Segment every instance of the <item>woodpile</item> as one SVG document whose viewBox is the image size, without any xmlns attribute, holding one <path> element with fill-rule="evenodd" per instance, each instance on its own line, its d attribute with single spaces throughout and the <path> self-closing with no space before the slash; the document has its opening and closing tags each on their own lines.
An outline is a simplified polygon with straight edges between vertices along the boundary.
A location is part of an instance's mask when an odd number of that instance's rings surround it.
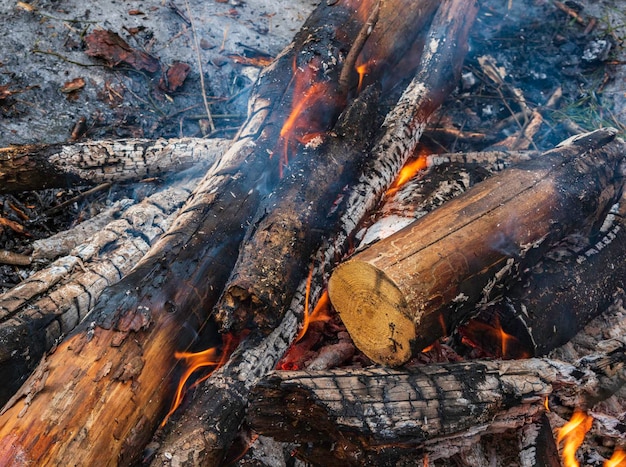
<svg viewBox="0 0 626 467">
<path fill-rule="evenodd" d="M 624 342 L 602 341 L 597 355 L 568 362 L 540 356 L 570 338 L 614 300 L 613 291 L 623 285 L 623 221 L 611 209 L 622 197 L 622 167 L 626 144 L 609 128 L 579 135 L 546 152 L 505 153 L 517 163 L 473 187 L 425 188 L 419 204 L 398 194 L 398 210 L 422 219 L 401 222 L 391 237 L 368 230 L 366 243 L 353 252 L 353 243 L 415 149 L 432 115 L 457 84 L 478 5 L 474 0 L 321 2 L 289 45 L 259 76 L 249 102 L 248 116 L 234 140 L 137 140 L 15 147 L 0 150 L 0 192 L 49 188 L 66 184 L 95 185 L 180 172 L 167 187 L 139 203 L 129 200 L 117 203 L 78 228 L 34 244 L 26 255 L 5 254 L 15 264 L 50 263 L 0 298 L 0 373 L 9 383 L 0 395 L 6 403 L 0 412 L 0 459 L 4 465 L 219 465 L 230 459 L 237 437 L 246 427 L 282 442 L 298 444 L 298 456 L 317 465 L 396 465 L 417 459 L 424 464 L 453 456 L 481 456 L 474 444 L 483 437 L 513 432 L 519 436 L 520 465 L 553 463 L 556 447 L 550 429 L 547 400 L 567 411 L 590 408 L 619 390 L 624 382 Z M 457 331 L 468 343 L 479 338 L 468 321 L 516 329 L 522 355 L 537 357 L 518 360 L 473 360 L 415 366 L 422 349 Z M 311 305 L 323 295 L 325 288 L 350 334 L 306 371 L 279 371 L 275 366 L 295 341 Z M 191 348 L 200 333 L 211 351 L 200 365 L 213 370 L 181 412 L 168 424 L 170 405 L 182 372 L 180 356 Z M 332 368 L 333 353 L 355 353 L 351 342 L 377 365 L 366 368 Z M 469 161 L 473 155 L 430 156 L 427 166 L 457 158 Z M 569 308 L 576 310 L 566 326 L 560 325 Z M 357 65 L 368 63 L 367 76 L 356 72 Z M 501 152 L 475 155 L 500 160 Z M 609 263 L 615 274 L 600 274 Z"/>
</svg>

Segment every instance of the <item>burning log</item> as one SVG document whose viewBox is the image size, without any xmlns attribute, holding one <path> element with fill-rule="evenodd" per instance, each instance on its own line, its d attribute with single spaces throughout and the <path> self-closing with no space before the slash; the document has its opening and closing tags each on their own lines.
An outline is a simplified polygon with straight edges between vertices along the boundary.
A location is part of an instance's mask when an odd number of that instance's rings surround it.
<svg viewBox="0 0 626 467">
<path fill-rule="evenodd" d="M 87 142 L 68 144 L 30 145 L 0 148 L 0 193 L 13 192 L 82 185 L 90 185 L 109 182 L 117 182 L 156 176 L 175 170 L 179 171 L 200 164 L 207 166 L 217 160 L 226 150 L 230 144 L 228 140 L 218 139 L 183 138 L 170 140 L 161 139 L 154 141 L 140 139 Z"/>
<path fill-rule="evenodd" d="M 298 214 L 275 229 L 310 252 L 310 246 L 303 245 L 302 238 L 315 235 L 327 236 L 326 241 L 315 256 L 321 263 L 314 268 L 313 275 L 318 277 L 345 252 L 347 241 L 354 233 L 357 223 L 391 184 L 402 164 L 413 150 L 430 115 L 443 100 L 452 83 L 456 82 L 468 32 L 477 10 L 476 2 L 464 0 L 443 1 L 431 24 L 426 41 L 429 45 L 421 60 L 414 79 L 387 118 L 382 135 L 372 150 L 368 162 L 356 173 L 358 178 L 344 193 L 336 192 L 335 196 L 343 195 L 345 206 L 338 207 L 342 213 L 335 227 L 332 223 L 323 235 L 316 233 L 306 234 L 297 225 L 310 214 Z M 192 406 L 178 423 L 186 429 L 172 431 L 160 448 L 155 463 L 194 465 L 200 462 L 218 465 L 228 448 L 241 421 L 251 387 L 274 366 L 295 337 L 305 300 L 319 295 L 319 286 L 310 287 L 311 291 L 307 294 L 306 266 L 311 258 L 305 257 L 304 275 L 301 264 L 292 269 L 287 265 L 286 270 L 296 271 L 302 278 L 290 302 L 286 302 L 288 295 L 275 300 L 270 322 L 278 323 L 269 335 L 265 336 L 269 327 L 261 322 L 262 332 L 254 332 L 242 343 L 226 365 L 214 373 L 206 382 Z M 341 174 L 334 174 L 335 168 L 331 159 L 330 170 L 321 173 L 335 182 L 329 187 L 340 188 Z M 292 193 L 305 193 L 314 183 L 307 181 L 303 187 L 294 185 L 286 189 Z M 288 245 L 289 259 L 277 254 L 281 262 L 304 256 Z M 337 131 L 337 143 L 329 143 L 329 147 L 346 147 L 341 141 L 344 131 Z M 253 319 L 245 312 L 231 321 L 242 323 Z M 275 284 L 267 289 L 279 294 L 286 283 Z M 322 206 L 311 200 L 312 210 L 318 216 Z M 243 305 L 244 311 L 249 310 L 250 304 L 246 301 Z M 228 327 L 230 318 L 222 318 Z M 315 178 L 315 183 L 328 186 Z M 397 13 L 408 14 L 404 8 Z M 290 209 L 302 209 L 298 204 Z M 270 212 L 269 217 L 279 214 Z M 254 318 L 260 314 L 253 312 Z"/>
<path fill-rule="evenodd" d="M 245 241 L 240 255 L 218 306 L 218 317 L 224 328 L 229 329 L 234 325 L 240 329 L 248 327 L 250 320 L 268 332 L 279 323 L 302 280 L 306 278 L 312 255 L 331 234 L 343 228 L 340 220 L 348 208 L 343 189 L 361 179 L 369 168 L 366 162 L 374 153 L 376 160 L 385 159 L 380 171 L 386 173 L 381 178 L 392 179 L 413 149 L 431 113 L 441 105 L 443 99 L 453 88 L 465 51 L 465 43 L 471 21 L 469 2 L 460 2 L 452 7 L 441 8 L 430 30 L 423 28 L 432 18 L 438 2 L 416 2 L 410 7 L 402 2 L 383 2 L 378 13 L 378 3 L 372 12 L 381 19 L 371 31 L 371 38 L 357 50 L 353 45 L 352 50 L 368 56 L 377 54 L 378 60 L 367 65 L 369 78 L 380 75 L 380 67 L 399 59 L 398 54 L 402 49 L 399 44 L 423 46 L 426 41 L 435 41 L 429 53 L 423 55 L 420 49 L 411 56 L 419 71 L 400 101 L 386 119 L 384 133 L 376 147 L 370 151 L 373 129 L 379 128 L 375 114 L 361 118 L 363 128 L 355 128 L 357 108 L 347 120 L 349 126 L 335 127 L 330 135 L 316 137 L 290 169 L 286 183 L 264 201 Z M 452 26 L 444 27 L 442 16 L 455 17 L 464 8 L 470 16 Z M 361 206 L 371 207 L 381 194 L 380 188 L 361 201 Z M 380 78 L 388 83 L 397 83 L 398 79 L 384 75 Z M 388 185 L 392 180 L 381 180 L 382 187 Z M 443 45 L 436 42 L 443 38 L 450 42 Z M 347 80 L 343 71 L 339 81 Z M 290 128 L 284 127 L 282 132 L 290 132 Z"/>
<path fill-rule="evenodd" d="M 329 5 L 324 2 L 307 21 L 292 43 L 261 75 L 250 100 L 249 117 L 230 149 L 210 170 L 184 206 L 173 225 L 126 278 L 104 292 L 90 317 L 49 356 L 0 416 L 0 453 L 6 462 L 99 464 L 113 462 L 124 465 L 135 461 L 165 411 L 174 377 L 175 351 L 188 347 L 202 326 L 217 340 L 206 313 L 217 301 L 235 261 L 241 240 L 263 197 L 272 192 L 286 173 L 292 150 L 312 132 L 328 131 L 348 102 L 347 90 L 336 87 L 352 42 L 361 34 L 369 12 L 378 2 L 363 1 L 354 9 L 350 0 Z M 319 99 L 299 104 L 323 118 L 314 122 L 306 112 L 293 114 L 294 96 L 320 86 L 327 90 Z M 413 2 L 402 2 L 389 13 L 405 19 L 408 10 L 422 8 Z M 223 454 L 223 444 L 233 437 L 232 431 L 219 424 L 211 426 L 220 431 L 218 455 Z M 462 54 L 441 38 L 443 43 L 431 44 L 430 51 L 446 50 L 460 60 Z M 219 420 L 225 420 L 232 414 L 219 403 L 222 392 L 211 400 L 220 410 Z M 436 67 L 450 67 L 447 55 L 434 54 Z M 241 400 L 230 393 L 241 389 L 237 383 L 223 391 L 242 408 Z M 289 119 L 298 131 L 292 135 L 281 134 L 281 130 Z M 454 12 L 457 19 L 465 16 L 460 7 Z M 232 422 L 237 429 L 242 413 Z M 427 105 L 417 113 L 433 111 Z M 371 80 L 381 77 L 373 72 Z M 434 106 L 441 99 L 433 97 Z"/>
<path fill-rule="evenodd" d="M 626 382 L 624 345 L 613 343 L 609 352 L 582 359 L 573 365 L 548 359 L 533 359 L 513 361 L 477 361 L 431 365 L 402 370 L 384 368 L 340 369 L 322 372 L 306 371 L 276 371 L 269 375 L 253 390 L 248 415 L 249 424 L 257 432 L 279 440 L 299 443 L 298 455 L 317 465 L 391 465 L 405 455 L 428 456 L 429 461 L 448 456 L 470 445 L 486 433 L 497 433 L 527 424 L 532 419 L 538 420 L 545 411 L 547 397 L 567 407 L 588 407 L 613 393 Z"/>
<path fill-rule="evenodd" d="M 0 404 L 4 404 L 14 394 L 25 379 L 37 366 L 40 359 L 65 335 L 69 334 L 91 311 L 105 287 L 119 282 L 146 253 L 151 245 L 172 223 L 177 212 L 198 182 L 198 177 L 182 180 L 167 188 L 152 195 L 136 204 L 131 200 L 123 200 L 105 212 L 75 228 L 33 243 L 34 249 L 30 257 L 35 261 L 55 259 L 49 266 L 38 271 L 12 289 L 0 295 L 0 340 L 3 344 L 0 353 L 0 377 L 5 382 L 0 389 Z"/>
<path fill-rule="evenodd" d="M 505 297 L 481 307 L 475 319 L 458 330 L 464 339 L 474 343 L 480 341 L 482 348 L 497 355 L 501 355 L 501 337 L 494 339 L 494 324 L 512 339 L 506 353 L 506 357 L 544 355 L 567 342 L 590 321 L 605 310 L 614 300 L 615 291 L 626 288 L 624 281 L 626 274 L 626 229 L 624 223 L 625 206 L 623 197 L 614 223 L 606 226 L 606 231 L 594 237 L 590 244 L 583 242 L 584 247 L 566 243 L 561 245 L 534 267 L 529 276 L 511 286 Z"/>
<path fill-rule="evenodd" d="M 615 140 L 616 130 L 605 129 L 570 139 L 541 157 L 519 164 L 475 186 L 469 191 L 399 232 L 359 253 L 336 269 L 329 282 L 329 295 L 357 346 L 374 361 L 394 366 L 404 363 L 416 352 L 426 347 L 468 317 L 476 302 L 493 300 L 501 293 L 502 279 L 515 277 L 526 268 L 535 264 L 548 249 L 570 233 L 581 232 L 585 235 L 594 230 L 620 195 L 619 166 L 625 152 L 623 140 Z"/>
</svg>

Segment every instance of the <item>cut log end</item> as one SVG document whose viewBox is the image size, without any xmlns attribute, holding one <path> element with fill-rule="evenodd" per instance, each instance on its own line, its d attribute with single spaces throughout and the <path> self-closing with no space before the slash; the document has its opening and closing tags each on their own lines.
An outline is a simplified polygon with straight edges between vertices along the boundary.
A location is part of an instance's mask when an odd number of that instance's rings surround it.
<svg viewBox="0 0 626 467">
<path fill-rule="evenodd" d="M 355 345 L 371 359 L 378 363 L 391 366 L 399 366 L 411 357 L 411 343 L 416 337 L 414 324 L 407 314 L 408 304 L 398 286 L 381 270 L 368 263 L 360 261 L 349 261 L 337 267 L 329 281 L 328 289 L 331 300 L 351 336 L 353 336 Z"/>
</svg>

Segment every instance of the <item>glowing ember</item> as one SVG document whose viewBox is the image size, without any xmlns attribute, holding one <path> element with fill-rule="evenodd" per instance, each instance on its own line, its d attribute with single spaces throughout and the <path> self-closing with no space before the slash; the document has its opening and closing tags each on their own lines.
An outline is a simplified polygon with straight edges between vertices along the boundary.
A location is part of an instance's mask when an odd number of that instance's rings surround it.
<svg viewBox="0 0 626 467">
<path fill-rule="evenodd" d="M 576 458 L 576 452 L 582 443 L 586 434 L 590 429 L 593 422 L 593 418 L 589 416 L 583 411 L 576 409 L 570 421 L 558 430 L 557 443 L 564 442 L 562 453 L 564 467 L 579 467 L 580 464 Z"/>
<path fill-rule="evenodd" d="M 419 172 L 427 167 L 427 157 L 424 155 L 420 155 L 418 158 L 408 162 L 404 165 L 395 181 L 386 193 L 387 196 L 393 195 L 405 184 L 414 176 Z"/>
<path fill-rule="evenodd" d="M 175 396 L 170 409 L 160 426 L 164 426 L 169 418 L 181 404 L 186 388 L 186 383 L 192 374 L 201 368 L 212 367 L 209 373 L 194 382 L 191 388 L 195 387 L 210 376 L 216 370 L 222 366 L 226 361 L 234 346 L 234 340 L 231 335 L 226 335 L 224 344 L 221 352 L 215 347 L 197 353 L 187 352 L 175 352 L 175 358 L 184 361 L 185 370 L 179 382 Z"/>
<path fill-rule="evenodd" d="M 618 447 L 615 450 L 611 458 L 602 465 L 605 467 L 626 467 L 626 451 Z"/>
</svg>

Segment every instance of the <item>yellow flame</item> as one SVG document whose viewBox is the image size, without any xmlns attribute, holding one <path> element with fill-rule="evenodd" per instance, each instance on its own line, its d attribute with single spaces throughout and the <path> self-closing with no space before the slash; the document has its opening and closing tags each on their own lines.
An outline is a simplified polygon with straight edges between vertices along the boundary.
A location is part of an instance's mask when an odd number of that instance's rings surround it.
<svg viewBox="0 0 626 467">
<path fill-rule="evenodd" d="M 562 451 L 563 465 L 566 467 L 579 467 L 580 464 L 576 458 L 576 452 L 582 443 L 586 434 L 590 429 L 594 419 L 583 411 L 576 409 L 569 422 L 558 430 L 557 443 L 564 442 Z"/>
<path fill-rule="evenodd" d="M 424 155 L 420 155 L 418 158 L 408 162 L 404 165 L 395 181 L 394 182 L 385 195 L 389 196 L 394 194 L 415 175 L 419 172 L 427 167 L 427 157 Z"/>
<path fill-rule="evenodd" d="M 605 467 L 626 467 L 626 451 L 619 447 L 617 447 L 614 452 L 612 456 L 609 460 L 605 461 L 603 465 Z"/>
</svg>

